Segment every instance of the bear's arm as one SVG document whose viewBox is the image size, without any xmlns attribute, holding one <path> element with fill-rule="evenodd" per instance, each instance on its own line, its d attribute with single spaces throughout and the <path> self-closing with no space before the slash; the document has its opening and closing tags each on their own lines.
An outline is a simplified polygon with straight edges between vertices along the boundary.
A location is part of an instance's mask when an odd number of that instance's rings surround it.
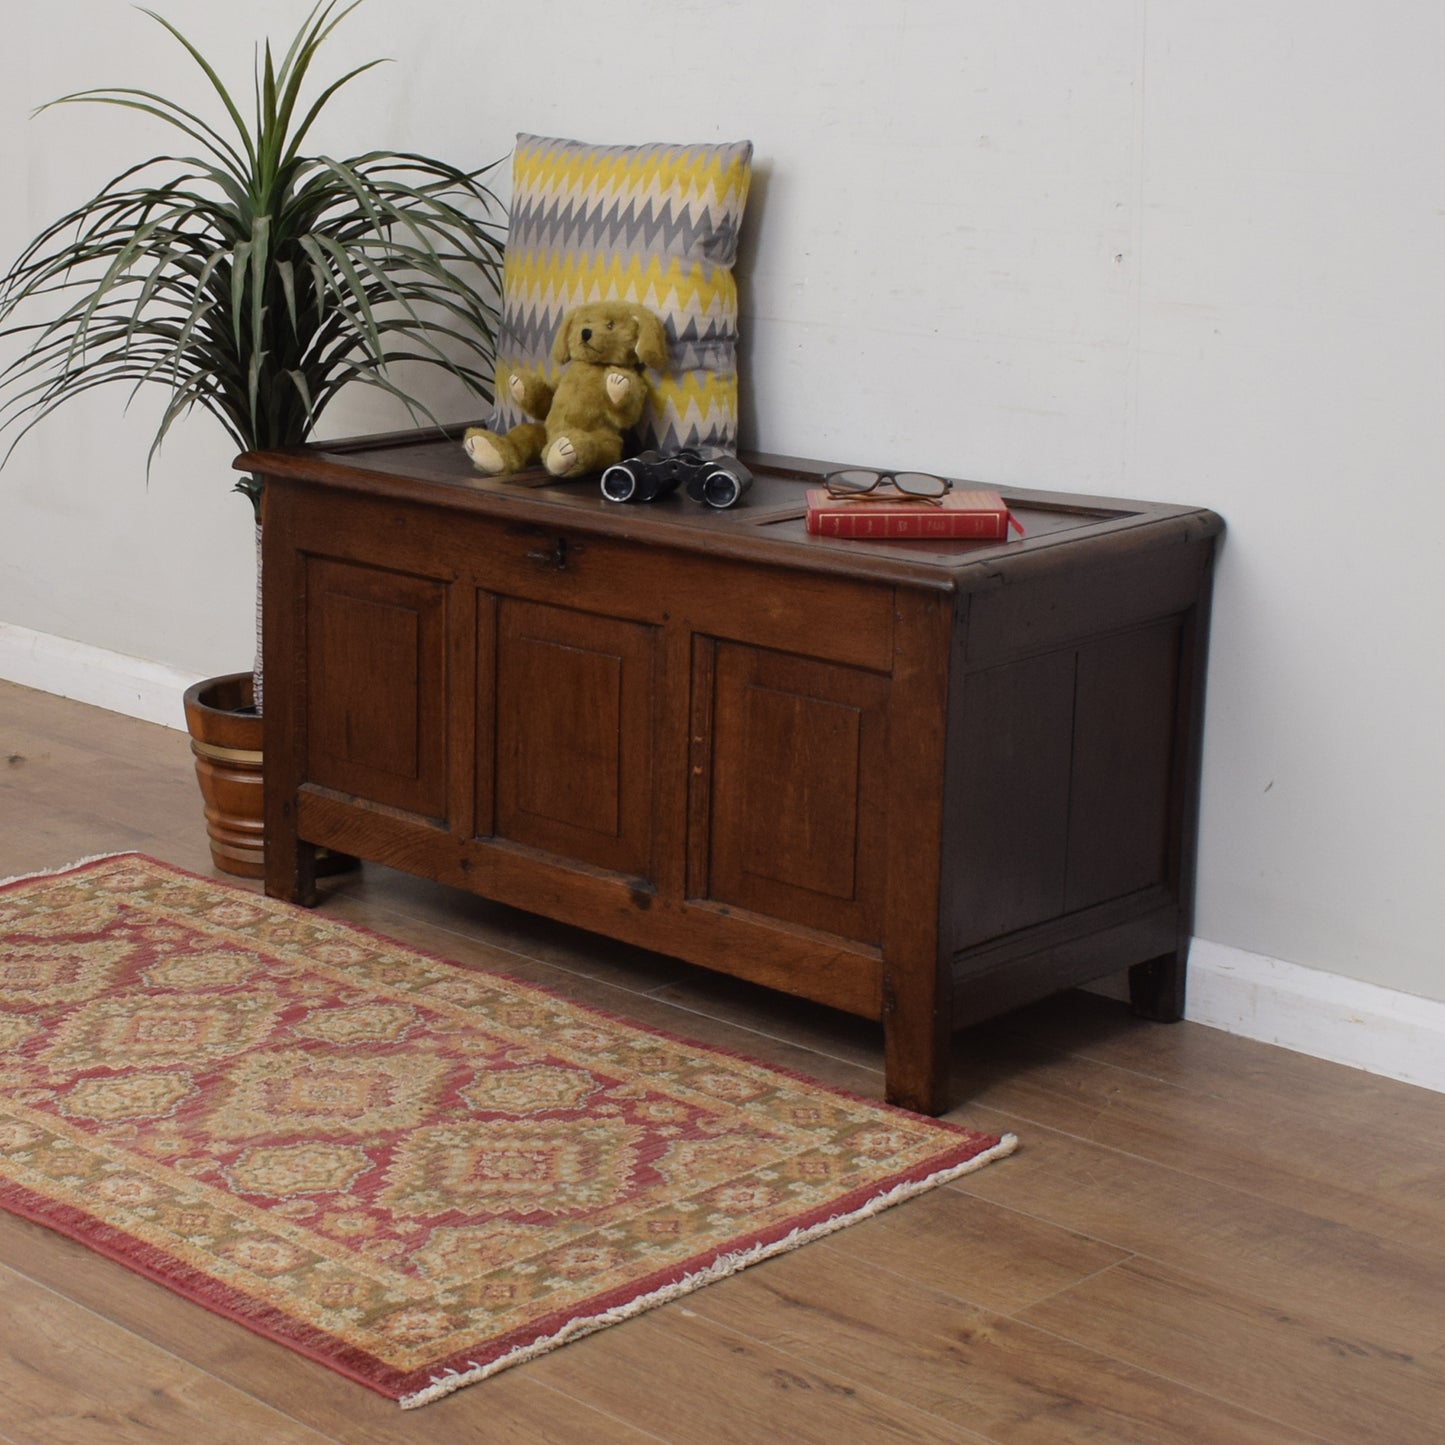
<svg viewBox="0 0 1445 1445">
<path fill-rule="evenodd" d="M 636 425 L 642 415 L 647 398 L 648 386 L 644 378 L 638 374 L 618 369 L 608 369 L 604 390 L 604 404 L 619 429 L 626 430 Z"/>
<path fill-rule="evenodd" d="M 509 379 L 509 389 L 515 403 L 528 415 L 538 420 L 545 420 L 552 405 L 554 389 L 542 376 L 532 373 L 524 375 L 514 373 Z"/>
</svg>

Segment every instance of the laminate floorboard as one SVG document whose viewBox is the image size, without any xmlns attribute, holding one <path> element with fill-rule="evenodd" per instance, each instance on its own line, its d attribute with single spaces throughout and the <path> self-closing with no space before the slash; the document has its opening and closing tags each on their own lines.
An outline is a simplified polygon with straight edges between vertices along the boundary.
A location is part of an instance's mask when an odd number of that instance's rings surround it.
<svg viewBox="0 0 1445 1445">
<path fill-rule="evenodd" d="M 36 1225 L 0 1214 L 0 1445 L 329 1441 L 347 1445 L 470 1442 L 588 1445 L 940 1442 L 1052 1445 L 1085 1441 L 1434 1445 L 1445 1437 L 1445 1097 L 1195 1025 L 1145 1025 L 1110 999 L 1072 992 L 958 1036 L 953 1119 L 1021 1136 L 1018 1153 L 945 1188 L 419 1410 L 408 1412 Z M 767 1060 L 876 1098 L 882 1096 L 881 1035 L 875 1026 L 378 867 L 323 883 L 324 910 L 465 966 L 500 971 L 650 1025 Z M 0 682 L 0 877 L 39 871 L 98 853 L 138 850 L 205 875 L 212 872 L 184 734 Z"/>
</svg>

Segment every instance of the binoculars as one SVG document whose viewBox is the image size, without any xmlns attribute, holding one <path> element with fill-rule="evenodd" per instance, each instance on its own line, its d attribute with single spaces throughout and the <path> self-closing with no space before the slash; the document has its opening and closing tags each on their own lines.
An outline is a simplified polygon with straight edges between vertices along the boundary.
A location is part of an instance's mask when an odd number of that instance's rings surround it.
<svg viewBox="0 0 1445 1445">
<path fill-rule="evenodd" d="M 734 457 L 720 450 L 686 448 L 673 452 L 647 451 L 608 467 L 601 475 L 601 494 L 610 501 L 640 503 L 658 500 L 683 484 L 690 498 L 712 508 L 723 509 L 736 505 L 752 485 L 753 477 L 749 470 Z"/>
</svg>

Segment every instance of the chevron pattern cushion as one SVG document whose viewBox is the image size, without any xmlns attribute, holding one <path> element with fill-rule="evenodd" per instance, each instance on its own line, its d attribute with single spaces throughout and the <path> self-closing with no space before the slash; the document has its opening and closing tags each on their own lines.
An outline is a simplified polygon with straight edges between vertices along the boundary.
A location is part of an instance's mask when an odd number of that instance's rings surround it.
<svg viewBox="0 0 1445 1445">
<path fill-rule="evenodd" d="M 623 300 L 646 306 L 662 318 L 668 337 L 670 365 L 666 376 L 652 375 L 654 405 L 637 427 L 637 449 L 711 445 L 735 452 L 738 426 L 737 291 L 732 271 L 751 174 L 751 141 L 727 144 L 607 146 L 518 134 L 514 159 L 510 226 L 503 272 L 502 323 L 498 344 L 496 402 L 491 428 L 501 432 L 526 419 L 512 401 L 506 382 L 511 372 L 541 371 L 556 379 L 549 349 L 565 312 L 593 300 Z"/>
</svg>

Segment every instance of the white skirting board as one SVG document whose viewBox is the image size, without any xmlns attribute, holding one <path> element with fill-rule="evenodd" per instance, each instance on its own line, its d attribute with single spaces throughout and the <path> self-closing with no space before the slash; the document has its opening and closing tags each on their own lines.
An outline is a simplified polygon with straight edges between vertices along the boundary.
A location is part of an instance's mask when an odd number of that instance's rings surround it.
<svg viewBox="0 0 1445 1445">
<path fill-rule="evenodd" d="M 1188 1020 L 1445 1093 L 1445 1003 L 1409 994 L 1194 937 L 1190 948 L 1185 1013 Z"/>
<path fill-rule="evenodd" d="M 5 680 L 181 730 L 185 729 L 183 694 L 201 675 L 188 675 L 161 664 L 135 658 L 0 621 L 0 677 Z"/>
<path fill-rule="evenodd" d="M 1192 1021 L 1445 1093 L 1445 1004 L 1195 937 L 1190 948 L 1186 1018 Z M 186 688 L 199 679 L 160 665 L 0 622 L 0 678 L 183 730 L 182 697 Z M 1127 997 L 1123 978 L 1103 980 L 1095 990 L 1112 996 Z"/>
<path fill-rule="evenodd" d="M 1439 1002 L 1194 937 L 1190 946 L 1185 1008 L 1186 1020 L 1445 1093 L 1445 1003 Z M 1127 973 L 1119 973 L 1086 987 L 1088 992 L 1128 1001 Z"/>
</svg>

